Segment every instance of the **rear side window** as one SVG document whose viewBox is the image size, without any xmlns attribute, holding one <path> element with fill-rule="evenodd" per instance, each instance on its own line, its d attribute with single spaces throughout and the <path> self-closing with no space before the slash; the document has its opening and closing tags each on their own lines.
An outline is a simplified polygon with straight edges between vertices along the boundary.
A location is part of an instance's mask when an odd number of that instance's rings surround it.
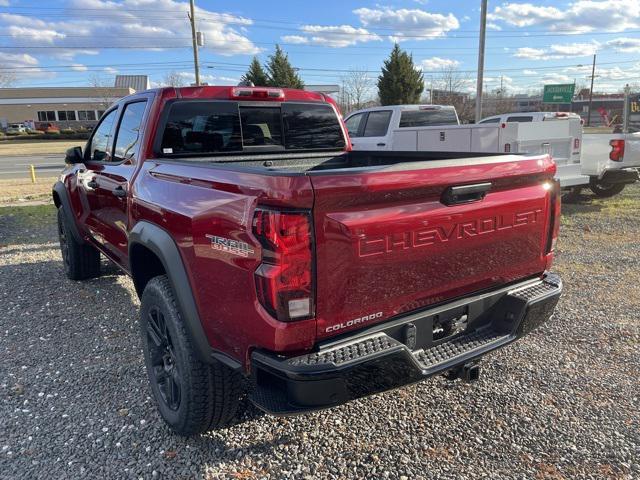
<svg viewBox="0 0 640 480">
<path fill-rule="evenodd" d="M 384 136 L 387 132 L 392 112 L 390 111 L 374 111 L 369 113 L 365 127 L 363 137 L 369 137 Z"/>
<path fill-rule="evenodd" d="M 492 118 L 480 121 L 479 124 L 494 123 L 498 123 L 500 120 L 500 118 L 498 117 L 494 118 Z"/>
<path fill-rule="evenodd" d="M 532 122 L 534 117 L 530 116 L 509 116 L 506 121 L 507 123 L 512 122 Z"/>
<path fill-rule="evenodd" d="M 400 128 L 417 127 L 445 125 L 457 125 L 458 121 L 457 117 L 453 109 L 424 109 L 422 110 L 406 110 L 402 111 L 399 126 Z"/>
<path fill-rule="evenodd" d="M 329 105 L 317 104 L 288 103 L 269 105 L 256 105 L 222 101 L 177 101 L 170 106 L 161 144 L 161 153 L 168 155 L 190 154 L 201 155 L 229 152 L 319 149 L 330 149 L 343 148 L 345 144 L 338 117 Z"/>
</svg>

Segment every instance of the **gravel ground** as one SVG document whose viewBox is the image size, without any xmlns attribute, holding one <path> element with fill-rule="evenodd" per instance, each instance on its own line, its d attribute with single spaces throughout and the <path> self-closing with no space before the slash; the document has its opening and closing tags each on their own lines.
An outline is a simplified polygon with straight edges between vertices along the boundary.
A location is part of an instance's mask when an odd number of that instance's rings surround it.
<svg viewBox="0 0 640 480">
<path fill-rule="evenodd" d="M 640 477 L 640 390 L 639 386 L 640 228 L 640 186 L 633 186 L 616 198 L 602 201 L 586 195 L 576 204 L 565 206 L 557 269 L 564 277 L 566 289 L 554 319 L 522 341 L 491 355 L 483 364 L 483 377 L 475 384 L 450 383 L 441 378 L 355 402 L 324 412 L 291 418 L 265 417 L 245 401 L 246 412 L 233 427 L 188 440 L 171 434 L 159 418 L 147 384 L 136 323 L 138 304 L 131 281 L 110 266 L 102 278 L 78 284 L 64 279 L 54 234 L 52 207 L 37 207 L 26 222 L 27 235 L 20 236 L 21 223 L 14 208 L 9 214 L 0 209 L 0 325 L 0 478 L 238 478 L 393 478 L 487 478 L 548 479 L 603 478 L 628 479 Z"/>
</svg>

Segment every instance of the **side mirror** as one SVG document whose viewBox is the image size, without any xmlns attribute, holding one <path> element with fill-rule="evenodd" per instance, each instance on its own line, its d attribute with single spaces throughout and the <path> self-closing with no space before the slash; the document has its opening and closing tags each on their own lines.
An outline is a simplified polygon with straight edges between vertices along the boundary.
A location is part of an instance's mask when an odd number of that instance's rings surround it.
<svg viewBox="0 0 640 480">
<path fill-rule="evenodd" d="M 82 152 L 82 148 L 78 146 L 70 148 L 66 151 L 65 163 L 70 164 L 84 163 L 84 160 Z"/>
</svg>

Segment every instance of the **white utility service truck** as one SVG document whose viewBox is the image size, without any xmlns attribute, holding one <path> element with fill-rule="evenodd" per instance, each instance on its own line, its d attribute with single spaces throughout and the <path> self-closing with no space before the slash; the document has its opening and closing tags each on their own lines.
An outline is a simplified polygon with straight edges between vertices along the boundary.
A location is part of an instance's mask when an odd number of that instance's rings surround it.
<svg viewBox="0 0 640 480">
<path fill-rule="evenodd" d="M 637 172 L 629 167 L 640 166 L 640 156 L 631 152 L 620 160 L 614 160 L 618 155 L 604 137 L 589 138 L 589 153 L 583 144 L 582 121 L 577 114 L 565 112 L 546 112 L 514 113 L 485 118 L 478 124 L 461 125 L 454 107 L 435 105 L 397 105 L 374 107 L 353 112 L 345 119 L 354 150 L 434 151 L 527 153 L 531 154 L 550 153 L 558 166 L 557 177 L 564 188 L 579 188 L 589 185 L 597 195 L 609 196 L 619 192 L 626 183 L 631 183 L 637 179 Z M 603 141 L 611 152 L 602 153 Z"/>
</svg>

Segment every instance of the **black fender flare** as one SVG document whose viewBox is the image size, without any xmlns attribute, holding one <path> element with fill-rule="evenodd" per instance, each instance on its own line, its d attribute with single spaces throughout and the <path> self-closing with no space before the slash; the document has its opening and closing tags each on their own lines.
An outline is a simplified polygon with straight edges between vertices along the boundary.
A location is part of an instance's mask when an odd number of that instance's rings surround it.
<svg viewBox="0 0 640 480">
<path fill-rule="evenodd" d="M 84 238 L 79 229 L 75 218 L 73 212 L 67 189 L 62 181 L 57 181 L 52 188 L 52 194 L 54 198 L 54 202 L 57 208 L 62 208 L 63 214 L 67 220 L 67 223 L 75 240 L 79 243 L 85 243 Z M 55 201 L 57 195 L 59 203 Z"/>
<path fill-rule="evenodd" d="M 160 259 L 174 292 L 186 330 L 200 360 L 206 363 L 211 363 L 212 359 L 216 359 L 235 371 L 241 369 L 241 363 L 227 355 L 212 348 L 209 343 L 202 325 L 187 273 L 176 243 L 168 232 L 155 224 L 143 220 L 137 222 L 129 233 L 129 258 L 131 259 L 132 248 L 137 244 L 146 247 Z"/>
</svg>

